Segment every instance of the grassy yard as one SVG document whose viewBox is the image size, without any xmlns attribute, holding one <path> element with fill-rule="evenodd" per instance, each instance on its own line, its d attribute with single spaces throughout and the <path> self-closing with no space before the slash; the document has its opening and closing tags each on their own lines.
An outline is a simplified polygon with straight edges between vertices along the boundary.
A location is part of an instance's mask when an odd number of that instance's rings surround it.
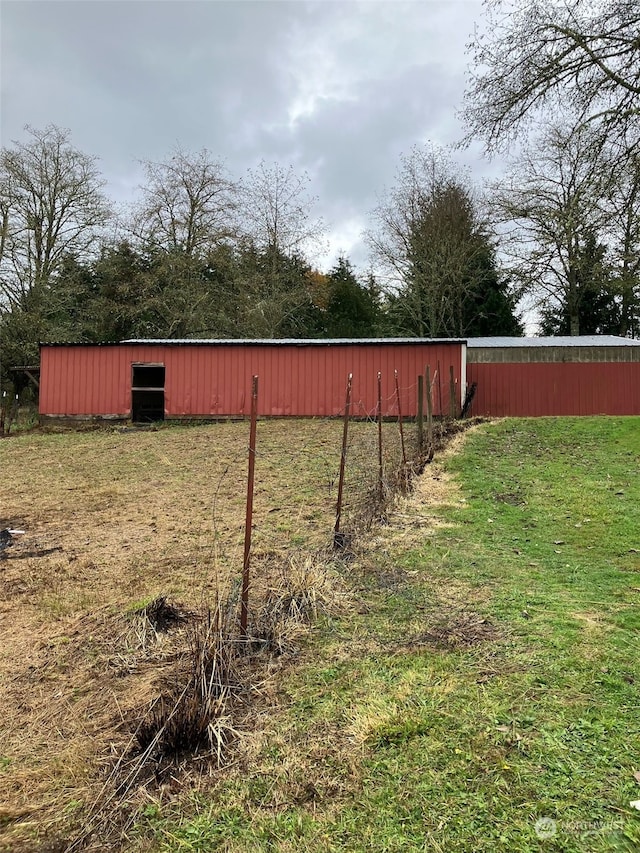
<svg viewBox="0 0 640 853">
<path fill-rule="evenodd" d="M 604 851 L 640 849 L 640 814 L 628 805 L 640 797 L 640 722 L 638 643 L 640 588 L 640 419 L 628 418 L 508 420 L 474 427 L 428 467 L 410 497 L 398 501 L 386 524 L 362 535 L 352 557 L 333 567 L 347 591 L 340 609 L 324 616 L 296 642 L 296 650 L 266 664 L 256 685 L 254 710 L 244 718 L 230 766 L 142 787 L 123 807 L 135 816 L 122 847 L 133 851 L 454 851 Z M 5 816 L 6 844 L 37 838 L 40 807 L 57 833 L 81 823 L 95 788 L 96 763 L 108 757 L 115 705 L 135 707 L 161 673 L 161 656 L 131 662 L 119 676 L 105 662 L 104 625 L 111 631 L 132 605 L 161 592 L 192 605 L 203 596 L 203 566 L 237 566 L 242 509 L 239 424 L 135 435 L 25 436 L 2 443 L 3 462 L 17 479 L 4 484 L 2 514 L 35 530 L 42 551 L 59 544 L 63 551 L 1 563 L 6 647 L 1 654 L 5 691 L 0 782 L 14 809 Z M 262 429 L 271 475 L 263 478 L 256 522 L 257 550 L 318 551 L 331 528 L 339 426 L 276 422 Z M 220 437 L 226 429 L 239 462 L 229 475 Z M 40 756 L 25 736 L 40 740 Z M 114 453 L 93 455 L 102 443 Z M 217 538 L 211 536 L 214 500 Z M 96 837 L 93 849 L 111 849 Z M 132 476 L 145 463 L 147 476 Z"/>
<path fill-rule="evenodd" d="M 218 783 L 212 793 L 151 805 L 139 825 L 141 849 L 179 850 L 448 851 L 575 851 L 636 850 L 640 845 L 640 816 L 628 806 L 640 793 L 635 773 L 640 767 L 637 637 L 640 624 L 640 424 L 637 419 L 544 420 L 484 424 L 467 435 L 463 448 L 427 472 L 416 492 L 348 571 L 361 601 L 358 611 L 320 626 L 300 663 L 282 678 L 278 707 L 251 762 Z"/>
</svg>

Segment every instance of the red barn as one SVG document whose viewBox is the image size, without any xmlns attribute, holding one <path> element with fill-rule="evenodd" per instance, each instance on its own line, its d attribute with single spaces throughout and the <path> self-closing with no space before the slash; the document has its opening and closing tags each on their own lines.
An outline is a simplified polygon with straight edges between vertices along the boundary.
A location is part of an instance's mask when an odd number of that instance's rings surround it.
<svg viewBox="0 0 640 853">
<path fill-rule="evenodd" d="M 259 375 L 259 414 L 270 416 L 337 416 L 343 411 L 348 373 L 353 375 L 352 413 L 356 416 L 372 416 L 377 409 L 377 372 L 382 374 L 383 414 L 397 415 L 394 372 L 398 370 L 402 415 L 414 416 L 417 410 L 417 378 L 429 364 L 434 381 L 435 414 L 450 412 L 450 370 L 453 369 L 455 405 L 458 409 L 465 392 L 466 370 L 466 343 L 458 339 L 366 339 L 362 340 L 134 340 L 111 344 L 41 344 L 40 411 L 41 418 L 107 418 L 140 421 L 181 418 L 221 418 L 247 415 L 250 409 L 251 376 Z"/>
<path fill-rule="evenodd" d="M 612 336 L 578 336 L 573 337 L 521 338 L 468 338 L 467 357 L 468 361 L 467 382 L 478 384 L 470 413 L 483 416 L 503 416 L 636 415 L 640 415 L 640 341 Z"/>
</svg>

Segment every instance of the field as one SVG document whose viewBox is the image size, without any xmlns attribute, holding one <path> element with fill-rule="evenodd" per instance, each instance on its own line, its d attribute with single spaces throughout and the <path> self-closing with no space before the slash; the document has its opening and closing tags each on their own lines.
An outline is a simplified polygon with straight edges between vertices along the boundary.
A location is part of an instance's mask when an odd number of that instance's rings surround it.
<svg viewBox="0 0 640 853">
<path fill-rule="evenodd" d="M 640 586 L 640 423 L 631 417 L 497 422 L 475 426 L 432 462 L 409 497 L 397 499 L 384 524 L 366 527 L 376 461 L 372 425 L 354 425 L 345 525 L 360 535 L 340 559 L 330 549 L 342 425 L 332 421 L 266 422 L 259 424 L 254 538 L 256 602 L 275 576 L 312 563 L 319 603 L 316 623 L 293 632 L 281 653 L 254 657 L 255 677 L 234 724 L 238 731 L 224 767 L 183 763 L 172 774 L 145 778 L 116 797 L 104 787 L 131 739 L 132 724 L 173 671 L 185 628 L 150 632 L 139 617 L 147 604 L 162 595 L 187 616 L 236 591 L 242 557 L 247 426 L 241 423 L 140 431 L 21 435 L 1 442 L 0 525 L 23 526 L 27 533 L 0 561 L 2 631 L 1 672 L 0 843 L 5 849 L 55 851 L 85 839 L 89 849 L 279 851 L 636 850 L 640 844 L 640 814 L 628 804 L 640 798 L 639 712 L 637 646 Z"/>
<path fill-rule="evenodd" d="M 189 615 L 236 594 L 242 567 L 246 493 L 248 424 L 220 424 L 145 431 L 134 429 L 18 435 L 0 443 L 2 477 L 0 483 L 0 527 L 22 528 L 27 532 L 0 559 L 3 642 L 0 649 L 1 697 L 0 822 L 11 850 L 21 839 L 31 851 L 34 835 L 64 835 L 66 826 L 82 821 L 108 766 L 129 741 L 131 726 L 153 699 L 158 685 L 171 676 L 183 635 L 151 631 L 139 613 L 160 595 Z M 256 463 L 253 548 L 258 600 L 292 559 L 326 549 L 332 541 L 342 426 L 337 420 L 260 422 Z M 352 424 L 344 519 L 353 529 L 366 522 L 366 499 L 372 485 L 369 461 L 375 457 L 376 425 Z M 390 464 L 398 443 L 396 426 L 385 423 Z"/>
</svg>

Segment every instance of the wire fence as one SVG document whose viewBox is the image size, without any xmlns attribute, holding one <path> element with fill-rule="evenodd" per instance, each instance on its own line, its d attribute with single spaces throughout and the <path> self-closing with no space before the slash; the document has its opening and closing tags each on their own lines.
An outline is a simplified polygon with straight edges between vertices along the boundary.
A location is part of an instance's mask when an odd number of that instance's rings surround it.
<svg viewBox="0 0 640 853">
<path fill-rule="evenodd" d="M 214 589 L 224 595 L 230 583 L 237 586 L 241 565 L 246 586 L 248 561 L 280 560 L 283 555 L 348 550 L 377 522 L 384 521 L 396 494 L 410 491 L 413 477 L 429 462 L 440 437 L 460 409 L 452 370 L 437 364 L 418 378 L 402 375 L 366 377 L 389 391 L 374 402 L 348 398 L 349 377 L 345 376 L 345 401 L 342 410 L 331 416 L 299 420 L 294 430 L 285 418 L 276 427 L 253 423 L 256 444 L 250 454 L 244 437 L 211 461 L 205 495 L 202 472 L 193 478 L 194 493 L 210 507 L 207 515 L 193 518 L 191 532 L 196 548 L 192 558 L 194 590 L 201 588 L 203 596 Z M 0 399 L 0 433 L 8 434 L 16 417 L 19 399 L 6 393 Z M 255 464 L 255 488 L 252 492 L 250 511 L 245 502 L 247 495 L 248 456 Z M 416 398 L 419 402 L 417 417 L 404 412 L 414 411 Z M 449 384 L 442 379 L 449 372 Z M 240 423 L 233 430 L 245 430 Z"/>
<path fill-rule="evenodd" d="M 83 634 L 68 649 L 91 650 L 87 682 L 99 685 L 98 708 L 105 709 L 104 672 L 117 667 L 117 679 L 142 677 L 134 686 L 131 703 L 116 731 L 104 714 L 105 736 L 112 757 L 99 791 L 83 818 L 83 828 L 66 849 L 84 849 L 86 838 L 111 831 L 114 812 L 122 816 L 124 833 L 137 811 L 124 805 L 147 781 L 172 779 L 186 752 L 217 767 L 222 765 L 234 739 L 252 715 L 252 707 L 269 672 L 270 655 L 281 654 L 316 613 L 346 612 L 352 606 L 348 584 L 335 568 L 374 524 L 386 518 L 396 494 L 410 489 L 413 476 L 421 471 L 450 420 L 432 416 L 440 401 L 428 411 L 426 385 L 433 390 L 433 376 L 422 378 L 424 411 L 421 420 L 403 415 L 403 402 L 416 392 L 416 379 L 394 375 L 391 394 L 367 409 L 358 398 L 346 404 L 347 376 L 343 416 L 296 421 L 251 421 L 193 431 L 175 430 L 171 441 L 155 441 L 154 434 L 131 436 L 122 441 L 99 435 L 97 444 L 109 444 L 109 456 L 126 456 L 126 464 L 94 473 L 106 505 L 126 492 L 126 502 L 112 524 L 97 527 L 91 512 L 94 542 L 107 527 L 125 528 L 128 521 L 141 543 L 132 559 L 120 536 L 114 550 L 123 566 L 110 576 L 120 583 L 108 607 L 90 621 L 93 640 L 84 648 Z M 76 447 L 68 460 L 69 478 L 59 483 L 61 499 L 50 502 L 53 513 L 59 504 L 74 514 L 73 527 L 89 491 L 73 480 Z M 148 587 L 163 593 L 133 611 L 117 612 L 134 589 L 138 598 L 146 568 Z M 177 620 L 184 628 L 156 645 L 160 618 Z M 189 595 L 185 606 L 174 607 L 164 595 Z M 79 571 L 75 563 L 62 588 L 65 596 Z M 163 674 L 158 687 L 147 677 L 154 666 Z M 92 658 L 95 649 L 103 649 L 105 669 Z M 64 567 L 51 564 L 56 583 Z M 4 400 L 4 418 L 14 402 Z M 85 730 L 85 710 L 76 731 Z M 68 509 L 77 491 L 81 498 Z"/>
<path fill-rule="evenodd" d="M 375 523 L 384 521 L 396 495 L 411 491 L 413 478 L 431 461 L 436 447 L 460 411 L 452 369 L 446 397 L 449 407 L 449 415 L 443 415 L 441 397 L 437 403 L 440 417 L 434 417 L 435 378 L 427 367 L 426 375 L 415 380 L 422 387 L 418 417 L 402 418 L 402 398 L 416 391 L 416 384 L 403 386 L 396 371 L 393 392 L 383 399 L 381 377 L 378 373 L 378 399 L 374 410 L 365 410 L 361 401 L 351 401 L 351 375 L 345 381 L 345 405 L 339 417 L 318 419 L 306 434 L 302 446 L 292 447 L 286 431 L 280 432 L 279 443 L 272 436 L 265 443 L 261 438 L 254 406 L 250 430 L 249 462 L 241 611 L 245 630 L 248 610 L 251 559 L 261 561 L 280 558 L 283 553 L 319 550 L 349 551 L 363 534 Z M 260 507 L 259 499 L 254 513 L 253 492 L 254 462 L 257 493 L 261 492 L 261 477 L 286 476 L 286 472 L 300 472 L 299 479 L 284 484 L 287 506 Z M 253 534 L 253 554 L 248 544 Z M 381 415 L 395 410 L 395 415 Z M 278 495 L 278 487 L 270 494 Z"/>
</svg>

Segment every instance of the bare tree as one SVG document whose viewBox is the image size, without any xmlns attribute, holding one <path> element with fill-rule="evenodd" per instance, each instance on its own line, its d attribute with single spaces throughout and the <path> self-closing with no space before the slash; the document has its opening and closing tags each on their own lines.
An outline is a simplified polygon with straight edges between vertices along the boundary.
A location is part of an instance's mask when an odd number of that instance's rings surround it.
<svg viewBox="0 0 640 853">
<path fill-rule="evenodd" d="M 9 231 L 10 198 L 7 184 L 4 182 L 0 189 L 0 270 L 3 270 L 3 264 Z"/>
<path fill-rule="evenodd" d="M 603 205 L 606 215 L 605 233 L 609 244 L 616 284 L 620 300 L 620 335 L 625 336 L 630 335 L 634 337 L 640 336 L 640 155 L 636 155 L 625 160 L 622 165 L 615 163 L 611 178 Z"/>
<path fill-rule="evenodd" d="M 0 300 L 12 307 L 24 309 L 29 296 L 34 290 L 46 288 L 60 268 L 66 254 L 74 254 L 81 257 L 97 248 L 97 235 L 110 217 L 110 210 L 102 190 L 104 185 L 94 159 L 71 146 L 69 131 L 51 125 L 42 130 L 26 127 L 30 139 L 26 142 L 14 142 L 13 148 L 3 148 L 0 157 Z"/>
<path fill-rule="evenodd" d="M 464 115 L 469 128 L 468 141 L 480 135 L 490 150 L 503 147 L 542 113 L 559 108 L 565 117 L 571 114 L 576 127 L 588 123 L 604 140 L 621 145 L 624 153 L 638 144 L 640 124 L 640 6 L 636 0 L 486 0 L 488 15 L 487 25 L 470 46 L 475 66 L 466 95 Z"/>
<path fill-rule="evenodd" d="M 375 260 L 385 271 L 388 283 L 400 287 L 407 279 L 412 269 L 412 241 L 425 209 L 429 208 L 438 190 L 447 183 L 452 170 L 450 162 L 441 150 L 431 147 L 422 149 L 415 146 L 407 156 L 402 156 L 396 175 L 396 183 L 372 213 L 377 227 L 368 231 L 366 236 Z"/>
<path fill-rule="evenodd" d="M 316 199 L 308 194 L 309 176 L 305 173 L 297 174 L 291 165 L 285 169 L 276 163 L 269 167 L 263 160 L 256 169 L 249 169 L 242 185 L 242 229 L 244 240 L 244 290 L 251 306 L 247 313 L 247 327 L 251 333 L 266 337 L 283 336 L 298 336 L 310 333 L 316 311 L 311 294 L 312 284 L 307 258 L 321 246 L 324 230 L 322 219 L 312 216 Z"/>
<path fill-rule="evenodd" d="M 190 258 L 201 258 L 211 249 L 236 235 L 236 187 L 227 174 L 223 165 L 213 159 L 206 148 L 195 154 L 176 149 L 169 160 L 164 162 L 143 161 L 146 182 L 142 188 L 142 199 L 134 214 L 133 231 L 145 244 L 172 252 L 179 252 Z"/>
<path fill-rule="evenodd" d="M 316 199 L 308 194 L 307 189 L 310 179 L 306 173 L 297 174 L 291 165 L 286 169 L 277 164 L 269 166 L 263 160 L 256 169 L 249 169 L 242 188 L 244 232 L 256 248 L 289 257 L 296 255 L 303 257 L 317 246 L 323 237 L 324 226 L 320 218 L 313 218 L 312 212 Z"/>
<path fill-rule="evenodd" d="M 602 239 L 607 217 L 602 203 L 608 188 L 608 172 L 599 154 L 599 148 L 592 145 L 588 129 L 584 128 L 576 135 L 567 134 L 563 128 L 548 127 L 542 136 L 515 160 L 507 176 L 494 186 L 493 207 L 497 220 L 506 227 L 503 243 L 503 249 L 513 271 L 528 292 L 535 294 L 537 306 L 546 310 L 562 307 L 569 316 L 571 335 L 579 335 L 581 303 L 585 292 L 584 268 L 585 249 L 596 237 Z"/>
</svg>

